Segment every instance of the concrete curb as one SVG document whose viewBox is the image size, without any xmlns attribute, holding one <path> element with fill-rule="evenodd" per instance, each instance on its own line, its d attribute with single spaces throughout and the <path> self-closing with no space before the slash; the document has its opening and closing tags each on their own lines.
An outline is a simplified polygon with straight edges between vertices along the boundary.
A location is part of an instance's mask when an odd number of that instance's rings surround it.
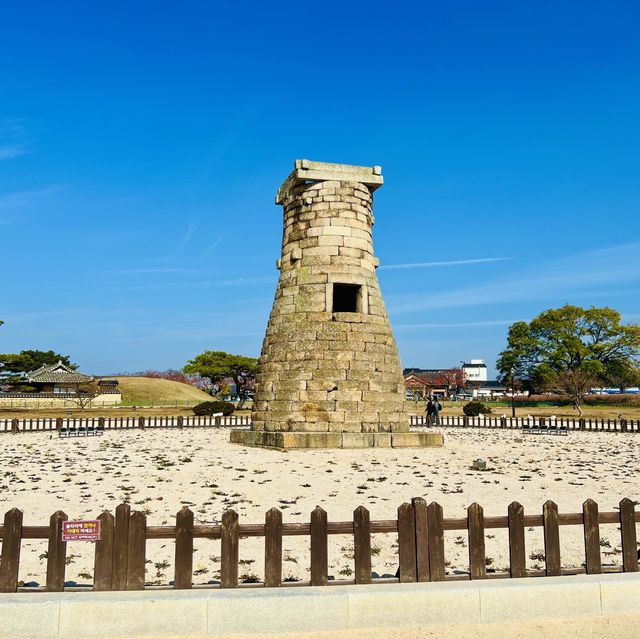
<svg viewBox="0 0 640 639">
<path fill-rule="evenodd" d="M 628 614 L 640 614 L 640 573 L 435 583 L 236 590 L 227 590 L 6 594 L 0 595 L 0 637 L 34 639 L 80 636 L 84 639 L 111 637 L 218 637 L 233 634 L 305 633 L 335 631 L 357 631 L 374 628 L 401 629 L 425 628 L 434 630 L 454 624 L 485 624 L 607 617 Z"/>
</svg>

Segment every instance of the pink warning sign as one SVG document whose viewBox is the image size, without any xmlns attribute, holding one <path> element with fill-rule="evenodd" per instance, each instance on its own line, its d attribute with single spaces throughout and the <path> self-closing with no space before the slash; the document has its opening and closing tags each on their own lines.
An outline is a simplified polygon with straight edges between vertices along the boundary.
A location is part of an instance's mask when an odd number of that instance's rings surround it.
<svg viewBox="0 0 640 639">
<path fill-rule="evenodd" d="M 62 522 L 62 541 L 73 541 L 77 540 L 94 541 L 100 540 L 100 520 L 88 520 L 86 521 L 66 521 Z"/>
</svg>

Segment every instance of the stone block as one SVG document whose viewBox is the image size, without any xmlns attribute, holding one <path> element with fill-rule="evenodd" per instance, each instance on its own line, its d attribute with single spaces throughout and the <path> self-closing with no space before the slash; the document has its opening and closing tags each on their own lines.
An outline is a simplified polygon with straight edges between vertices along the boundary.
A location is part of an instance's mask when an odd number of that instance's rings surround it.
<svg viewBox="0 0 640 639">
<path fill-rule="evenodd" d="M 207 631 L 207 602 L 205 598 L 196 598 L 169 592 L 147 592 L 110 592 L 92 593 L 91 598 L 85 598 L 85 593 L 65 593 L 65 597 L 60 601 L 60 612 L 58 636 L 65 637 L 72 637 L 80 634 L 85 638 L 156 636 L 170 635 L 175 633 L 177 628 L 184 635 L 203 633 Z"/>
<path fill-rule="evenodd" d="M 442 434 L 438 433 L 412 432 L 393 432 L 391 435 L 391 444 L 394 448 L 407 447 L 439 447 L 444 445 L 444 438 Z M 408 423 L 406 427 L 408 431 Z"/>
<path fill-rule="evenodd" d="M 59 623 L 59 599 L 40 592 L 36 596 L 23 593 L 0 595 L 0 609 L 2 613 L 0 625 L 0 636 L 30 639 L 50 639 L 51 635 L 56 636 Z"/>
<path fill-rule="evenodd" d="M 602 612 L 605 615 L 638 611 L 640 599 L 640 572 L 629 573 L 610 575 L 602 575 L 600 578 L 600 585 Z"/>
<path fill-rule="evenodd" d="M 406 627 L 422 628 L 426 626 L 439 625 L 445 619 L 447 624 L 466 623 L 477 623 L 481 622 L 480 600 L 475 583 L 455 583 L 409 584 L 384 584 L 368 586 L 360 586 L 349 590 L 349 624 L 351 628 L 383 628 Z"/>
<path fill-rule="evenodd" d="M 600 616 L 601 612 L 600 595 L 600 585 L 597 578 L 579 575 L 568 577 L 555 577 L 551 579 L 532 580 L 531 578 L 509 579 L 508 586 L 494 582 L 480 589 L 480 603 L 483 622 L 488 623 L 524 619 L 545 619 L 575 617 L 582 615 Z"/>
</svg>

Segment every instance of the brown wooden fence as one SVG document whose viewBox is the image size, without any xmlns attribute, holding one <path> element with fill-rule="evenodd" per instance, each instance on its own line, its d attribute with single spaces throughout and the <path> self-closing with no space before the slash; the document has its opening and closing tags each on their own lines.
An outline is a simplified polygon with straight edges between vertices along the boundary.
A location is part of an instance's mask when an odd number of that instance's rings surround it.
<svg viewBox="0 0 640 639">
<path fill-rule="evenodd" d="M 197 416 L 192 415 L 182 416 L 141 416 L 130 417 L 92 417 L 54 418 L 0 419 L 0 433 L 16 433 L 20 432 L 64 430 L 87 431 L 141 428 L 183 428 L 206 427 L 229 427 L 248 426 L 252 423 L 250 416 L 238 416 L 234 415 L 223 417 Z"/>
<path fill-rule="evenodd" d="M 552 432 L 576 430 L 587 431 L 640 433 L 640 420 L 627 419 L 563 418 L 545 417 L 539 416 L 531 417 L 481 416 L 475 417 L 452 415 L 439 415 L 439 426 L 446 427 L 458 427 L 520 429 L 525 431 L 544 430 Z M 426 416 L 422 415 L 411 415 L 410 420 L 410 426 L 417 427 L 430 425 Z"/>
<path fill-rule="evenodd" d="M 307 536 L 310 542 L 310 581 L 297 585 L 359 584 L 377 582 L 372 576 L 371 534 L 383 533 L 398 535 L 399 582 L 405 582 L 565 575 L 582 573 L 633 572 L 638 570 L 636 525 L 640 520 L 632 500 L 622 499 L 618 512 L 599 512 L 597 503 L 590 499 L 584 502 L 581 513 L 559 514 L 556 503 L 547 500 L 541 514 L 525 515 L 522 504 L 511 502 L 506 516 L 485 517 L 481 506 L 475 503 L 468 507 L 466 518 L 444 518 L 442 507 L 437 503 L 415 498 L 397 509 L 397 520 L 370 521 L 369 511 L 361 506 L 354 511 L 352 521 L 329 522 L 326 511 L 318 507 L 312 512 L 308 523 L 283 523 L 281 510 L 273 508 L 266 513 L 265 523 L 240 525 L 238 514 L 231 509 L 224 512 L 219 525 L 195 525 L 193 512 L 187 506 L 178 511 L 175 526 L 148 526 L 144 512 L 132 512 L 128 504 L 118 505 L 114 515 L 105 511 L 100 516 L 102 536 L 95 544 L 93 590 L 140 590 L 145 588 L 146 542 L 155 539 L 173 539 L 175 543 L 174 589 L 192 588 L 194 540 L 204 538 L 221 540 L 221 573 L 219 585 L 210 587 L 238 588 L 239 545 L 241 538 L 264 537 L 264 581 L 257 585 L 276 587 L 283 585 L 283 536 Z M 63 511 L 54 512 L 46 526 L 25 526 L 21 510 L 13 509 L 6 513 L 0 532 L 2 551 L 0 566 L 0 592 L 15 592 L 18 588 L 19 563 L 22 540 L 48 539 L 46 582 L 46 591 L 65 590 L 66 543 L 61 540 L 62 522 L 68 519 Z M 354 553 L 354 579 L 329 582 L 328 573 L 328 535 L 353 535 Z M 467 531 L 470 572 L 464 575 L 447 575 L 444 531 Z M 485 533 L 491 529 L 508 529 L 510 572 L 488 573 L 486 568 Z M 560 527 L 569 525 L 583 526 L 585 561 L 581 568 L 562 568 Z M 600 524 L 618 524 L 620 528 L 622 567 L 602 567 L 600 551 Z M 526 567 L 525 530 L 541 526 L 544 534 L 544 570 L 531 570 Z"/>
</svg>

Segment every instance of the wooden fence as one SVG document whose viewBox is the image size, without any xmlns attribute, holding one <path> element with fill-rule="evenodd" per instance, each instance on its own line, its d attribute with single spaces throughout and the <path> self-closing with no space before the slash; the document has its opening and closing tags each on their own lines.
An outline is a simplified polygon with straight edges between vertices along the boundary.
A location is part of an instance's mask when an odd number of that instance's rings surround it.
<svg viewBox="0 0 640 639">
<path fill-rule="evenodd" d="M 12 433 L 36 431 L 76 430 L 108 430 L 142 428 L 181 428 L 204 427 L 229 427 L 248 426 L 252 423 L 250 416 L 238 416 L 234 415 L 223 417 L 195 416 L 162 416 L 106 417 L 40 418 L 18 419 L 0 419 L 0 433 Z"/>
<path fill-rule="evenodd" d="M 251 417 L 232 415 L 225 417 L 189 416 L 80 417 L 66 418 L 52 418 L 0 419 L 0 433 L 13 432 L 46 431 L 65 429 L 102 429 L 107 430 L 141 428 L 181 428 L 204 427 L 247 427 L 251 425 Z M 439 426 L 447 427 L 499 428 L 529 430 L 536 429 L 598 431 L 640 433 L 640 420 L 613 419 L 533 417 L 480 416 L 476 417 L 441 415 Z M 412 415 L 409 422 L 412 427 L 428 426 L 427 417 L 422 415 Z"/>
<path fill-rule="evenodd" d="M 499 428 L 529 430 L 536 429 L 597 431 L 602 433 L 607 431 L 640 433 L 640 420 L 626 419 L 563 418 L 536 416 L 532 417 L 481 416 L 473 417 L 454 415 L 439 415 L 439 426 L 448 427 Z M 414 427 L 430 425 L 425 415 L 411 415 L 409 424 Z"/>
<path fill-rule="evenodd" d="M 145 512 L 132 512 L 128 504 L 118 505 L 114 515 L 105 511 L 98 518 L 101 523 L 101 539 L 95 542 L 93 590 L 143 590 L 145 585 L 146 540 L 173 539 L 175 543 L 174 589 L 187 589 L 193 586 L 194 539 L 219 539 L 221 543 L 220 583 L 210 587 L 234 588 L 239 586 L 239 541 L 250 536 L 264 538 L 264 581 L 252 586 L 274 587 L 283 586 L 283 536 L 309 536 L 310 544 L 310 581 L 296 585 L 365 584 L 383 580 L 373 579 L 371 535 L 380 533 L 397 534 L 399 568 L 397 581 L 404 582 L 567 575 L 580 573 L 633 572 L 638 570 L 636 525 L 640 520 L 632 500 L 622 499 L 618 512 L 599 512 L 597 503 L 590 499 L 584 502 L 581 513 L 559 514 L 556 503 L 547 500 L 541 514 L 525 515 L 522 504 L 511 502 L 506 516 L 485 517 L 481 506 L 475 503 L 468 507 L 466 518 L 444 518 L 442 506 L 415 497 L 411 503 L 404 503 L 397 509 L 397 520 L 370 521 L 369 511 L 362 506 L 355 509 L 352 521 L 329 522 L 326 511 L 317 506 L 311 514 L 309 523 L 283 523 L 282 512 L 275 508 L 267 511 L 264 524 L 240 524 L 238 514 L 232 510 L 224 511 L 219 525 L 195 525 L 193 512 L 187 506 L 178 511 L 175 526 L 148 526 Z M 22 539 L 48 539 L 45 591 L 64 591 L 67 542 L 62 541 L 62 524 L 68 516 L 59 510 L 52 515 L 47 526 L 24 526 L 22 510 L 12 509 L 6 513 L 0 532 L 2 555 L 0 566 L 0 592 L 15 592 L 18 588 L 20 554 Z M 354 579 L 330 582 L 328 574 L 328 535 L 352 535 L 354 548 Z M 488 573 L 486 568 L 485 531 L 499 528 L 508 529 L 510 567 L 508 572 Z M 468 574 L 448 575 L 446 569 L 444 531 L 467 531 L 469 560 Z M 583 528 L 585 560 L 581 568 L 562 568 L 560 526 L 577 525 Z M 600 550 L 600 524 L 619 524 L 621 539 L 622 567 L 602 566 Z M 526 567 L 525 530 L 542 526 L 544 535 L 544 570 L 531 570 Z"/>
</svg>

